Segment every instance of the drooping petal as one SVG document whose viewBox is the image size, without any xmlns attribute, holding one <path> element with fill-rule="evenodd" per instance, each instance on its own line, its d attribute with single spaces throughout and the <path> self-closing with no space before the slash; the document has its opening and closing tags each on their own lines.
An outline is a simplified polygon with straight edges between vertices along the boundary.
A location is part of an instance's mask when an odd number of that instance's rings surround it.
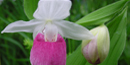
<svg viewBox="0 0 130 65">
<path fill-rule="evenodd" d="M 30 56 L 30 60 L 32 65 L 65 65 L 66 63 L 66 44 L 63 38 L 59 35 L 58 36 L 57 41 L 55 42 L 45 42 L 44 37 L 45 36 L 39 33 L 36 37 L 34 41 L 33 46 L 31 50 Z"/>
<path fill-rule="evenodd" d="M 67 38 L 69 38 L 79 40 L 88 40 L 93 38 L 94 37 L 89 30 L 84 27 L 74 23 L 62 20 L 61 21 L 55 22 L 54 23 L 58 28 L 58 32 L 63 36 Z"/>
<path fill-rule="evenodd" d="M 17 21 L 10 24 L 0 33 L 7 33 L 20 32 L 33 32 L 36 26 L 39 26 L 37 25 L 42 24 L 42 22 L 37 20 L 32 20 L 28 22 L 27 22 L 20 20 L 21 21 Z"/>
<path fill-rule="evenodd" d="M 71 7 L 71 1 L 69 0 L 42 0 L 40 1 L 39 1 L 37 10 L 35 12 L 33 16 L 37 19 L 41 19 L 39 20 L 43 19 L 41 20 L 45 19 L 44 20 L 48 19 L 55 20 L 60 20 L 64 19 L 70 15 L 69 11 Z"/>
</svg>

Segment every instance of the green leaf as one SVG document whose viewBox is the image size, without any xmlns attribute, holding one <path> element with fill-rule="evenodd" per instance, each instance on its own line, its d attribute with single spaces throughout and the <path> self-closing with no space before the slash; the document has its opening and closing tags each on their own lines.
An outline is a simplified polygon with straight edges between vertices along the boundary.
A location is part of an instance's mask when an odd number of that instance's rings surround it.
<svg viewBox="0 0 130 65">
<path fill-rule="evenodd" d="M 110 40 L 111 38 L 110 45 L 110 49 L 109 54 L 105 61 L 102 63 L 98 65 L 117 65 L 118 60 L 122 53 L 124 49 L 126 41 L 126 26 L 127 20 L 126 22 L 127 18 L 127 8 L 125 8 L 123 12 L 117 17 L 107 25 L 110 33 Z M 92 64 L 89 64 L 87 61 L 86 65 L 90 65 Z"/>
<path fill-rule="evenodd" d="M 108 57 L 106 59 L 101 65 L 117 65 L 118 60 L 122 53 L 125 47 L 126 41 L 126 31 L 127 17 L 127 8 L 125 8 L 122 13 L 111 22 L 107 25 L 109 29 L 110 33 L 111 43 L 110 41 L 111 45 L 110 43 L 110 49 Z"/>
<path fill-rule="evenodd" d="M 103 24 L 103 23 L 108 21 L 112 19 L 125 5 L 127 2 L 128 1 L 122 0 L 120 1 L 119 1 L 115 3 L 109 5 L 95 11 L 87 15 L 75 23 L 82 25 L 86 25 L 84 26 L 89 25 L 98 25 Z"/>
<path fill-rule="evenodd" d="M 20 43 L 13 39 L 9 37 L 5 37 L 4 35 L 4 37 L 0 36 L 0 39 L 4 39 L 8 41 L 13 43 L 13 44 L 18 46 L 20 49 L 21 47 L 21 49 L 27 58 L 27 56 L 28 56 L 26 51 L 22 45 Z"/>
<path fill-rule="evenodd" d="M 81 44 L 77 49 L 77 50 L 73 52 L 70 56 L 67 57 L 67 60 L 66 65 L 85 65 L 86 61 L 86 60 L 83 56 L 81 52 Z"/>
<path fill-rule="evenodd" d="M 110 50 L 108 56 L 104 62 L 98 65 L 117 65 L 119 57 L 120 57 L 124 49 L 126 41 L 126 26 L 127 20 L 126 22 L 127 18 L 127 8 L 125 8 L 122 12 L 122 13 L 109 23 L 108 22 L 108 26 L 107 24 L 110 34 L 110 41 L 111 39 L 110 44 Z M 83 56 L 81 52 L 81 45 L 80 45 L 75 52 L 74 52 L 69 56 L 67 58 L 67 65 L 91 65 L 91 64 L 87 62 Z M 86 64 L 85 63 L 86 61 Z"/>
<path fill-rule="evenodd" d="M 33 13 L 34 13 L 38 5 L 38 1 L 40 0 L 24 0 L 24 9 L 26 14 L 29 19 L 33 19 L 34 17 L 33 18 Z"/>
</svg>

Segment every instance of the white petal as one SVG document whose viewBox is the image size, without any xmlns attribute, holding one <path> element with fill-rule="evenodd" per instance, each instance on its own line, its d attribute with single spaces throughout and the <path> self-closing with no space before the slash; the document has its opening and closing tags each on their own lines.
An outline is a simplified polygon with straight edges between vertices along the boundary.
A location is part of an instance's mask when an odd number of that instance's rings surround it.
<svg viewBox="0 0 130 65">
<path fill-rule="evenodd" d="M 0 33 L 7 33 L 20 32 L 33 32 L 36 26 L 37 26 L 43 22 L 36 20 L 32 20 L 28 22 L 27 22 L 20 20 L 21 21 L 17 21 L 10 24 Z"/>
<path fill-rule="evenodd" d="M 70 15 L 69 11 L 71 7 L 71 1 L 67 0 L 42 0 L 40 1 L 39 1 L 37 10 L 35 12 L 33 15 L 36 19 L 38 19 L 42 20 L 40 19 L 44 20 L 48 19 L 55 20 L 59 20 L 64 19 Z"/>
<path fill-rule="evenodd" d="M 53 25 L 55 24 L 48 23 L 47 25 L 46 23 L 44 35 L 45 35 L 45 41 L 48 42 L 56 42 L 58 33 L 58 29 L 57 26 Z"/>
<path fill-rule="evenodd" d="M 45 22 L 41 24 L 37 26 L 36 26 L 33 32 L 33 39 L 35 39 L 35 38 L 38 33 L 42 33 L 42 35 L 45 27 Z"/>
<path fill-rule="evenodd" d="M 57 25 L 59 33 L 63 36 L 67 38 L 69 38 L 77 40 L 85 40 L 92 39 L 94 37 L 89 30 L 82 26 L 74 23 L 62 20 L 61 21 L 55 22 L 53 23 L 56 25 Z"/>
</svg>

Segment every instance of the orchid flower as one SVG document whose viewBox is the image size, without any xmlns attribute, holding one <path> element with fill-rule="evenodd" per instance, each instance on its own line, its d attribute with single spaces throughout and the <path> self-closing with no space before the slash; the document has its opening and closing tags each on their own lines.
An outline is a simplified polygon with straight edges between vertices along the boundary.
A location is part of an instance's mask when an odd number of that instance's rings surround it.
<svg viewBox="0 0 130 65">
<path fill-rule="evenodd" d="M 89 30 L 84 27 L 74 23 L 68 21 L 62 20 L 64 19 L 70 15 L 70 13 L 69 12 L 72 4 L 70 0 L 40 0 L 38 4 L 38 8 L 36 10 L 33 15 L 35 19 L 31 20 L 27 22 L 20 20 L 21 21 L 17 21 L 8 25 L 1 33 L 6 33 L 11 32 L 9 33 L 18 32 L 33 32 L 33 37 L 34 41 L 33 46 L 31 50 L 30 59 L 32 65 L 65 65 L 66 57 L 66 47 L 65 42 L 62 37 L 71 38 L 71 39 L 80 40 L 85 40 L 92 39 L 93 37 L 93 36 L 89 31 Z M 58 44 L 60 43 L 61 45 Z M 50 44 L 51 43 L 53 44 Z"/>
</svg>

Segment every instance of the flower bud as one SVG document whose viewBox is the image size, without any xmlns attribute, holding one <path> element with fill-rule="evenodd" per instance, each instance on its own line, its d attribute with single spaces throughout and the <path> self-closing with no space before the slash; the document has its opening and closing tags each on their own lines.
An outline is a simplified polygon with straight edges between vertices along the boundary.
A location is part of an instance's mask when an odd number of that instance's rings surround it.
<svg viewBox="0 0 130 65">
<path fill-rule="evenodd" d="M 104 61 L 108 54 L 109 50 L 110 41 L 109 37 L 109 33 L 107 27 L 105 25 L 101 25 L 101 26 L 95 28 L 91 30 L 91 32 L 95 37 L 91 40 L 83 40 L 82 43 L 82 52 L 87 61 L 92 64 L 98 64 Z"/>
</svg>

